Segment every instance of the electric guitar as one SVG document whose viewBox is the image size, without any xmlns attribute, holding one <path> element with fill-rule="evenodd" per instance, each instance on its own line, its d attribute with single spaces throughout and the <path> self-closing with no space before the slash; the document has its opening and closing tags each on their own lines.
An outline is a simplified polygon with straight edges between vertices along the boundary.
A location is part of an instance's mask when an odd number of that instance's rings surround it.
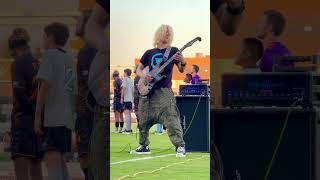
<svg viewBox="0 0 320 180">
<path fill-rule="evenodd" d="M 164 64 L 160 66 L 160 63 L 156 64 L 158 65 L 148 73 L 153 79 L 150 81 L 144 78 L 140 78 L 137 88 L 141 96 L 147 96 L 153 89 L 156 83 L 162 80 L 162 79 L 166 77 L 162 75 L 161 74 L 167 65 L 168 66 L 174 59 L 175 55 L 174 55 L 168 59 Z M 185 45 L 179 50 L 175 53 L 180 53 L 185 49 L 192 46 L 196 41 L 201 41 L 201 39 L 200 37 L 196 37 L 196 38 L 192 40 Z"/>
</svg>

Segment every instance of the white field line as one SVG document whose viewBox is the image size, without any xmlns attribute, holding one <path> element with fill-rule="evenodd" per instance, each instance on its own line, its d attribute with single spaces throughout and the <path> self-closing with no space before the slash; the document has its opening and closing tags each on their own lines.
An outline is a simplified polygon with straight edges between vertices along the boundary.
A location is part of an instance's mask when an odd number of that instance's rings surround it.
<svg viewBox="0 0 320 180">
<path fill-rule="evenodd" d="M 177 155 L 175 154 L 163 154 L 165 155 L 154 156 L 150 156 L 139 158 L 132 159 L 120 161 L 114 162 L 110 164 L 112 165 L 120 164 L 130 162 L 140 161 L 153 159 L 167 157 Z M 190 154 L 192 153 L 187 153 Z"/>
</svg>

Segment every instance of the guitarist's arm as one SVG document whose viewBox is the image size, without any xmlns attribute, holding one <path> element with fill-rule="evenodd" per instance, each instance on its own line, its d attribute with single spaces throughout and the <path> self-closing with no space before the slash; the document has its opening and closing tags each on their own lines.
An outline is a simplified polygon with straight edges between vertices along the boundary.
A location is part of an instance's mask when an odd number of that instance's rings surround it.
<svg viewBox="0 0 320 180">
<path fill-rule="evenodd" d="M 175 56 L 175 61 L 176 59 L 179 63 L 177 65 L 179 72 L 182 73 L 184 72 L 186 64 L 186 62 L 182 54 L 181 53 L 177 53 Z"/>
<path fill-rule="evenodd" d="M 145 78 L 143 77 L 145 76 L 143 72 L 144 67 L 145 66 L 141 63 L 140 62 L 136 70 L 136 74 L 141 78 Z"/>
<path fill-rule="evenodd" d="M 143 64 L 141 63 L 140 62 L 136 71 L 137 75 L 141 78 L 144 78 L 150 81 L 153 79 L 150 75 L 146 74 L 143 73 L 143 69 L 145 68 Z"/>
</svg>

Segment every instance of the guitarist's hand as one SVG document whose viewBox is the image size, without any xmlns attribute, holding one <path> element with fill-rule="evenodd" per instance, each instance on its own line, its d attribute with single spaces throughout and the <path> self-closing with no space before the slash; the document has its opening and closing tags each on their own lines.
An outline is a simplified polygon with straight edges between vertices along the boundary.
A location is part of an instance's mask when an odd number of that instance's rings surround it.
<svg viewBox="0 0 320 180">
<path fill-rule="evenodd" d="M 185 62 L 184 56 L 180 53 L 176 53 L 175 56 L 175 60 L 177 60 L 184 64 Z"/>
<path fill-rule="evenodd" d="M 144 78 L 149 81 L 149 82 L 153 80 L 153 78 L 150 74 L 146 74 Z"/>
</svg>

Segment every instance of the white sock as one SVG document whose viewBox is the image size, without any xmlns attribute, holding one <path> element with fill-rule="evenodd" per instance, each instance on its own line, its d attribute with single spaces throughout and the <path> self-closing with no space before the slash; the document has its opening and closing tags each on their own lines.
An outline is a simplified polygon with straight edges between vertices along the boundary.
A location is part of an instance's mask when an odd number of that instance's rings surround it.
<svg viewBox="0 0 320 180">
<path fill-rule="evenodd" d="M 131 115 L 128 115 L 126 118 L 126 128 L 127 130 L 131 130 Z"/>
</svg>

